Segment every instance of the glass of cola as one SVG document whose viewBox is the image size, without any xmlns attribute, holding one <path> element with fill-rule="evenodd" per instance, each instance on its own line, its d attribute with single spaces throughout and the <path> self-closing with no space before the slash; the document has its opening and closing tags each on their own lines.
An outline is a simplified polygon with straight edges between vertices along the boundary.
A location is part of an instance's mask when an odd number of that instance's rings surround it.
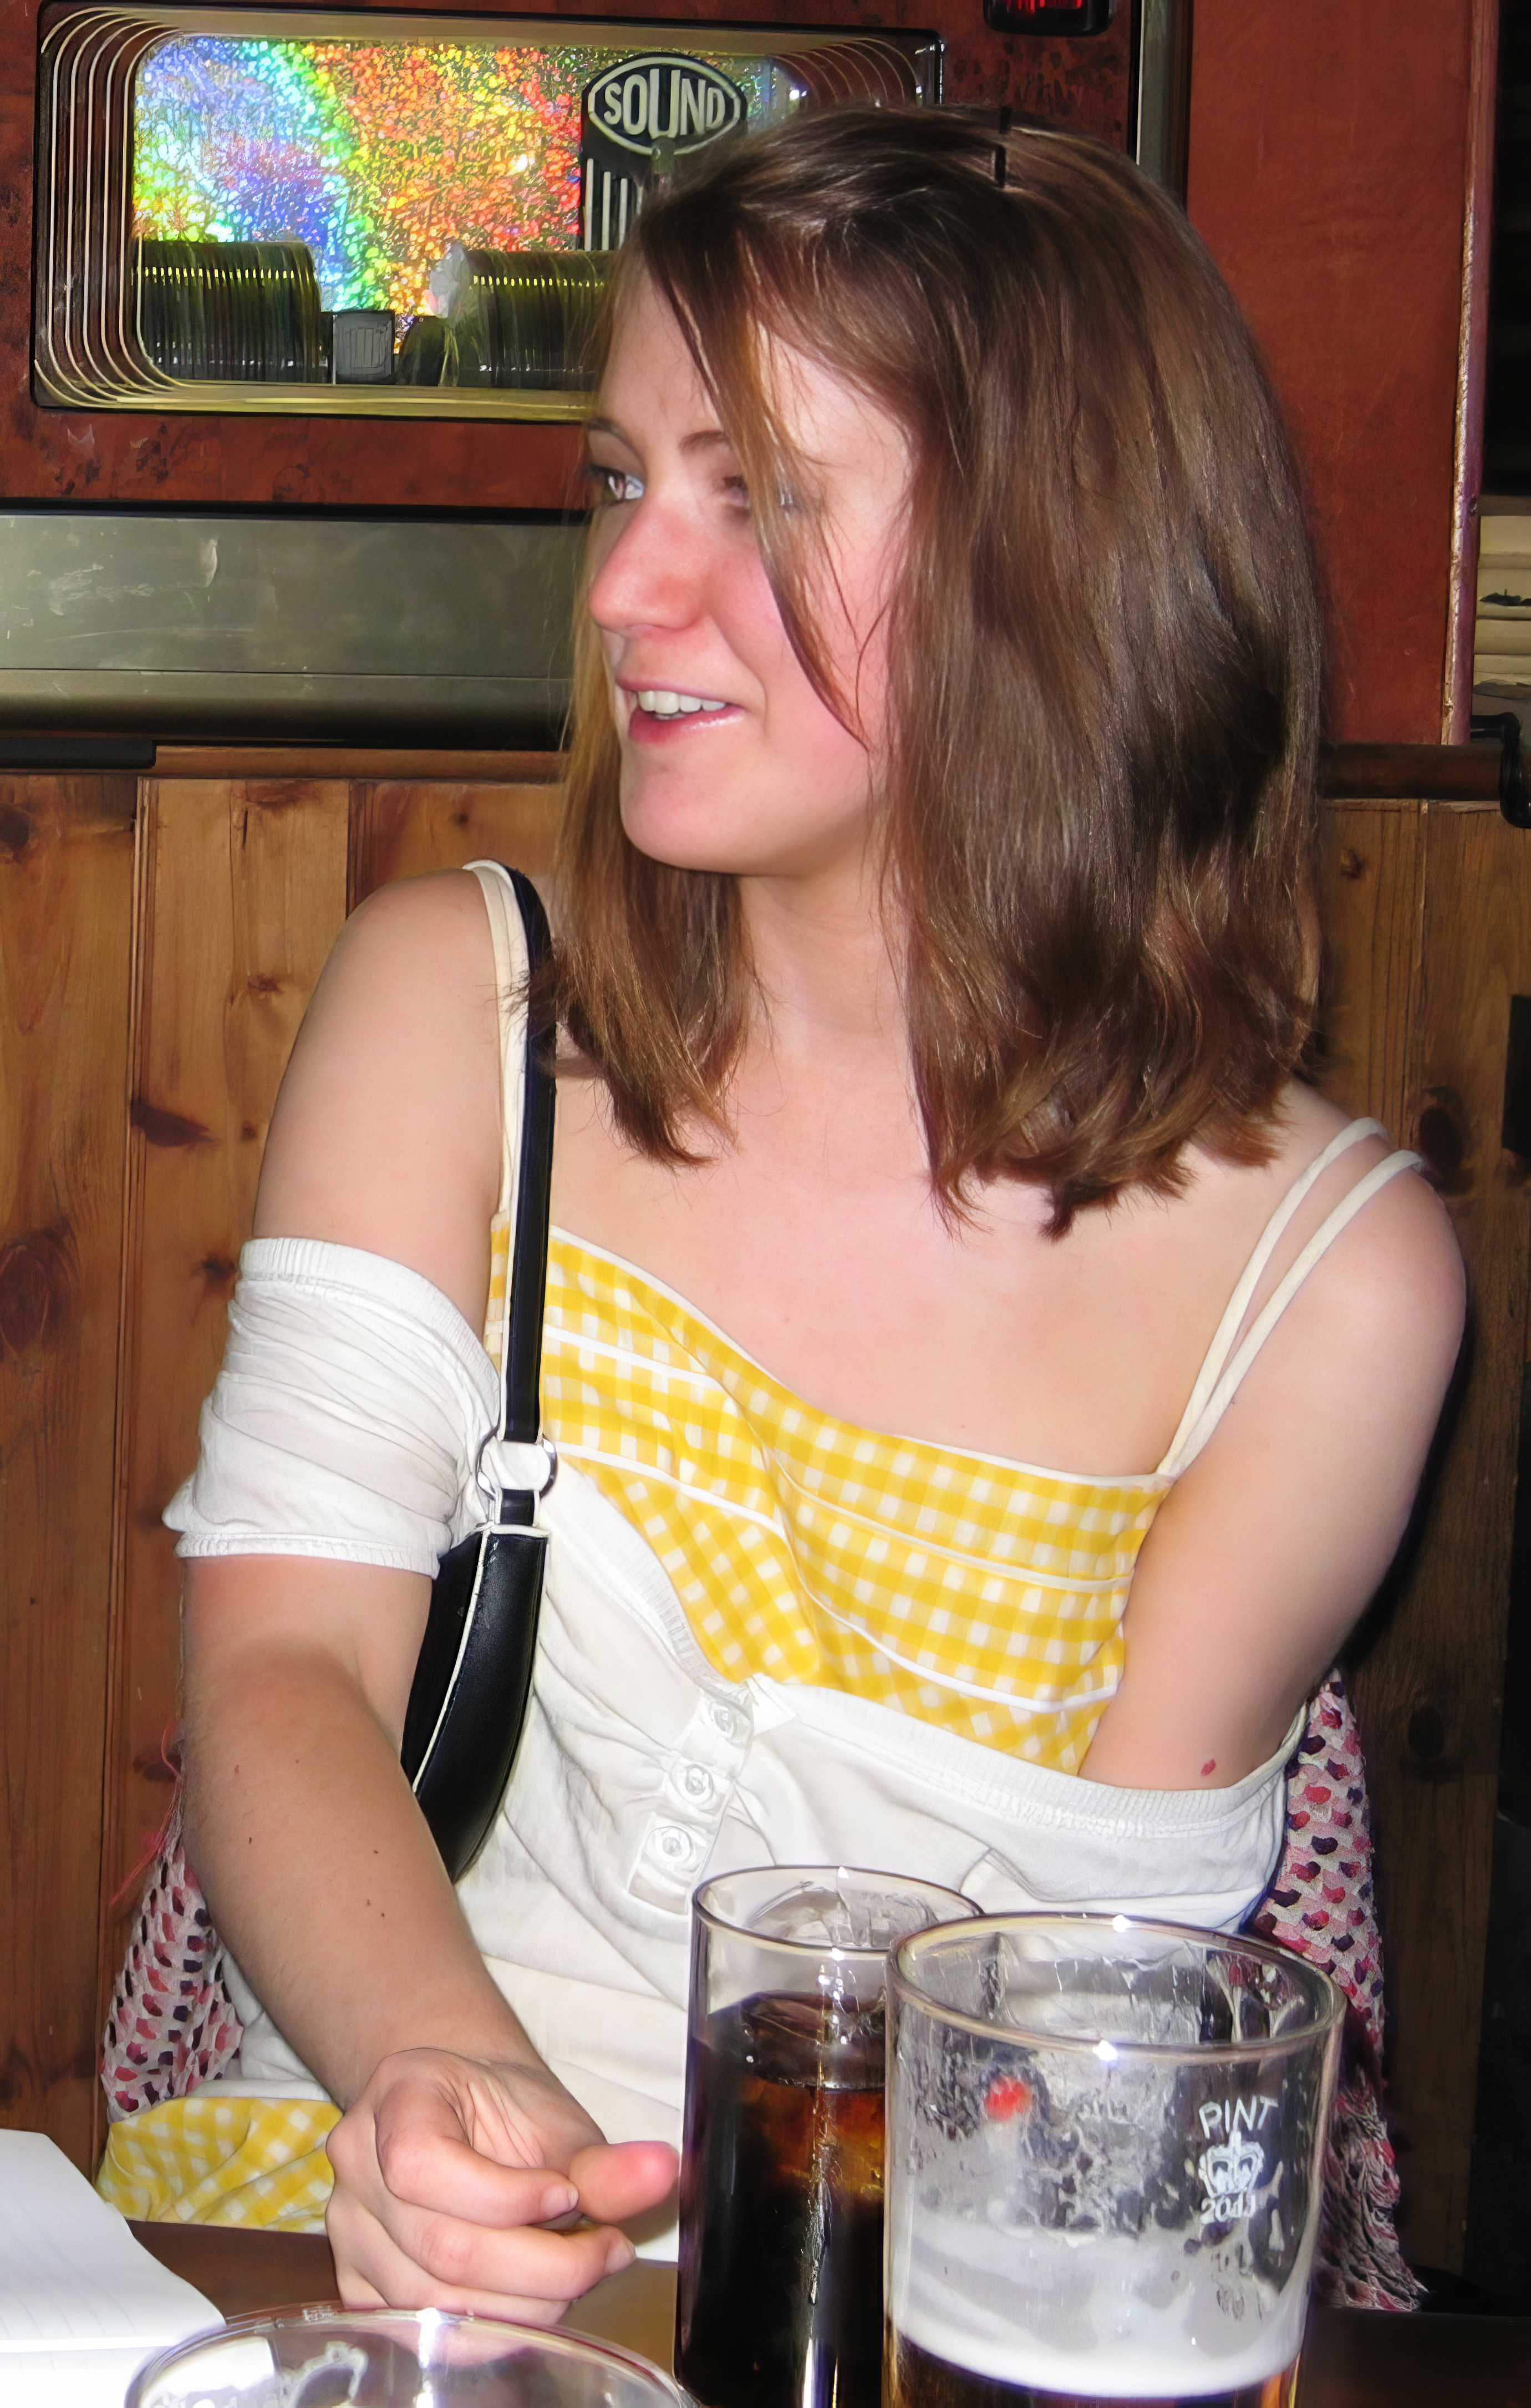
<svg viewBox="0 0 1531 2408">
<path fill-rule="evenodd" d="M 1207 2408 L 1292 2408 L 1320 2212 L 1323 2161 L 1337 2071 L 1344 2001 L 1331 1981 L 1295 1956 L 1263 1942 L 1146 1921 L 1086 1915 L 1002 1915 L 910 1937 L 894 1953 L 889 1973 L 887 2401 L 890 2408 L 1066 2408 L 1195 2401 Z"/>
<path fill-rule="evenodd" d="M 894 1874 L 820 1867 L 766 1867 L 716 1877 L 700 1887 L 694 1901 L 689 2041 L 680 2188 L 676 2374 L 702 2408 L 880 2408 L 882 2341 L 884 1990 L 888 1949 L 904 1935 L 978 1912 L 954 1891 Z"/>
</svg>

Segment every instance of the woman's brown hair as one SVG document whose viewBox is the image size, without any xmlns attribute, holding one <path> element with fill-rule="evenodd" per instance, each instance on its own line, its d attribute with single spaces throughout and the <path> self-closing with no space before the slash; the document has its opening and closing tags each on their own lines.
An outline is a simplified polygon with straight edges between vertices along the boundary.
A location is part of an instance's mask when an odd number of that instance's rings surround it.
<svg viewBox="0 0 1531 2408">
<path fill-rule="evenodd" d="M 635 277 L 647 276 L 672 309 L 743 466 L 765 561 L 798 658 L 832 706 L 808 600 L 816 568 L 810 476 L 785 447 L 769 390 L 770 345 L 790 345 L 844 378 L 900 423 L 911 452 L 907 554 L 890 618 L 890 722 L 879 786 L 884 895 L 896 921 L 912 1077 L 937 1195 L 959 1212 L 976 1182 L 1016 1177 L 1050 1187 L 1054 1226 L 1134 1182 L 1173 1190 L 1190 1139 L 1238 1160 L 1266 1155 L 1272 1111 L 1311 1034 L 1310 860 L 1321 651 L 1312 574 L 1286 438 L 1245 327 L 1216 270 L 1178 208 L 1120 156 L 1091 140 L 1044 132 L 995 138 L 949 116 L 854 108 L 810 116 L 706 154 L 700 171 L 649 201 L 621 259 L 611 322 Z M 649 1154 L 684 1161 L 688 1127 L 725 1125 L 727 1081 L 746 1029 L 752 987 L 734 880 L 649 860 L 622 834 L 615 738 L 600 658 L 587 624 L 581 633 L 561 871 L 567 907 L 559 999 L 569 1032 L 605 1077 L 621 1130 Z"/>
</svg>

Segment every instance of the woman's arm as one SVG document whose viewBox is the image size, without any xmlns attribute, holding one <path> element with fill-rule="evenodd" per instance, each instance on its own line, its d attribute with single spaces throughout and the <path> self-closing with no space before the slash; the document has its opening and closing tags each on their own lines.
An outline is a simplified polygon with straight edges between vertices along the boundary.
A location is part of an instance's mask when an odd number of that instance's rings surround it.
<svg viewBox="0 0 1531 2408">
<path fill-rule="evenodd" d="M 1322 1258 L 1261 1351 L 1218 1428 L 1166 1500 L 1142 1550 L 1127 1603 L 1123 1681 L 1102 1718 L 1082 1769 L 1085 1777 L 1129 1787 L 1228 1786 L 1274 1753 L 1297 1709 L 1325 1673 L 1397 1552 L 1460 1345 L 1464 1310 L 1462 1265 L 1445 1211 L 1421 1178 L 1402 1174 L 1368 1203 Z"/>
<path fill-rule="evenodd" d="M 579 2205 L 596 2218 L 623 2217 L 662 2198 L 673 2176 L 673 2153 L 655 2144 L 612 2148 L 542 2064 L 485 1970 L 397 1761 L 403 1718 L 429 1598 L 422 1575 L 304 1558 L 245 1556 L 190 1565 L 185 1628 L 189 1844 L 219 1928 L 279 2026 L 348 2113 L 328 2143 L 337 2180 L 329 2219 L 343 2294 L 354 2303 L 455 2304 L 545 2319 L 631 2254 L 622 2236 L 603 2229 L 557 2235 L 531 2229 Z M 255 1234 L 324 1239 L 390 1256 L 430 1279 L 479 1326 L 488 1284 L 488 1226 L 499 1187 L 499 1070 L 493 953 L 477 882 L 456 874 L 385 891 L 352 918 L 325 972 L 285 1078 L 263 1172 Z"/>
</svg>

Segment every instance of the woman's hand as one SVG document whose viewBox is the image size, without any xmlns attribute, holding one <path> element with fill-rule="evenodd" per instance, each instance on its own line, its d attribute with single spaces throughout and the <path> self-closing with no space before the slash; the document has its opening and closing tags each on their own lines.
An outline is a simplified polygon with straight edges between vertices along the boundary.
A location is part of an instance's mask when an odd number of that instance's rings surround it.
<svg viewBox="0 0 1531 2408">
<path fill-rule="evenodd" d="M 662 2143 L 607 2143 L 594 2122 L 546 2068 L 535 2062 L 481 2062 L 436 2048 L 403 2050 L 383 2059 L 326 2144 L 336 2178 L 327 2220 L 342 2300 L 350 2306 L 437 2307 L 551 2325 L 575 2298 L 631 2261 L 635 2251 L 612 2223 L 659 2204 L 676 2181 L 676 2154 Z M 546 2227 L 578 2212 L 594 2221 L 562 2232 Z"/>
</svg>

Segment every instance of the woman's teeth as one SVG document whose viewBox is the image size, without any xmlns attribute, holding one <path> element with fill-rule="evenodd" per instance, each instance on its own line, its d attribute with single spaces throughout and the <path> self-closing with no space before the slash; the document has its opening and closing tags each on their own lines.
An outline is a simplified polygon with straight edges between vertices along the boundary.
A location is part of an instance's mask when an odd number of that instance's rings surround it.
<svg viewBox="0 0 1531 2408">
<path fill-rule="evenodd" d="M 724 703 L 669 690 L 640 690 L 637 695 L 637 704 L 643 710 L 658 717 L 667 717 L 702 712 L 716 712 L 728 707 Z"/>
</svg>

